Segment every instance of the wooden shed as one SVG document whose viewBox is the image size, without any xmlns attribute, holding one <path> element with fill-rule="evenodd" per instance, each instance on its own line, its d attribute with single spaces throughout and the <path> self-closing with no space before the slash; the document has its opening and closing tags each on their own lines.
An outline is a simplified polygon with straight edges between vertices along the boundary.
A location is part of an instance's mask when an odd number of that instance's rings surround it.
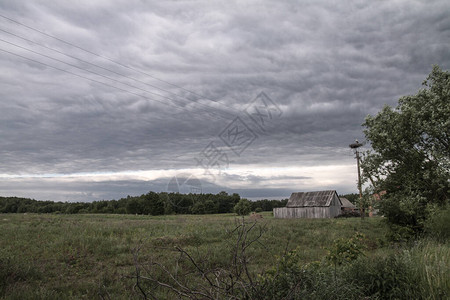
<svg viewBox="0 0 450 300">
<path fill-rule="evenodd" d="M 342 197 L 340 197 L 340 200 L 342 204 L 341 210 L 342 208 L 342 212 L 352 212 L 357 211 L 357 207 L 346 198 Z"/>
<path fill-rule="evenodd" d="M 275 218 L 332 218 L 340 214 L 341 214 L 341 208 L 342 204 L 335 190 L 326 190 L 328 191 L 302 192 L 293 193 L 287 203 L 286 207 L 280 208 L 275 208 L 273 211 Z"/>
</svg>

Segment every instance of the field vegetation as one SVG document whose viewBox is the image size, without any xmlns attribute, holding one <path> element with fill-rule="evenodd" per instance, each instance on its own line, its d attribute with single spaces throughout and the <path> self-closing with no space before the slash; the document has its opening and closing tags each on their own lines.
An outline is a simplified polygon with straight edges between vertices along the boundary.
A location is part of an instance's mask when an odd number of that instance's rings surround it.
<svg viewBox="0 0 450 300">
<path fill-rule="evenodd" d="M 208 286 L 197 270 L 180 250 L 184 251 L 205 270 L 216 270 L 227 271 L 232 264 L 239 226 L 245 223 L 249 231 L 245 253 L 246 265 L 253 281 L 253 289 L 241 296 L 256 299 L 348 299 L 368 296 L 377 299 L 395 298 L 404 300 L 414 294 L 416 299 L 446 299 L 450 294 L 449 266 L 450 262 L 450 248 L 448 242 L 431 239 L 425 239 L 413 245 L 393 244 L 386 240 L 387 226 L 382 218 L 316 219 L 274 219 L 270 213 L 263 213 L 263 219 L 251 220 L 248 216 L 244 219 L 233 214 L 149 216 L 140 215 L 58 214 L 0 214 L 0 298 L 5 299 L 176 299 L 182 297 L 172 290 L 155 282 L 175 284 L 169 275 L 173 275 L 194 291 Z M 356 235 L 361 243 L 356 249 L 362 254 L 350 258 L 339 251 L 339 241 L 352 250 Z M 338 255 L 339 264 L 333 264 L 333 255 Z M 242 282 L 248 283 L 247 278 L 242 277 Z M 206 298 L 197 295 L 198 300 Z M 157 266 L 163 266 L 166 272 Z"/>
</svg>

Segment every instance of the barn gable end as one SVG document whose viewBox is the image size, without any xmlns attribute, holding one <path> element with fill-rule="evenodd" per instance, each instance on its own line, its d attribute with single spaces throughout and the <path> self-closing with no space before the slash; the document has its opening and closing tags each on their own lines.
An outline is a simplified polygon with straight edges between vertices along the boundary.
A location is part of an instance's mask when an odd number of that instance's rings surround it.
<svg viewBox="0 0 450 300">
<path fill-rule="evenodd" d="M 340 214 L 342 204 L 335 190 L 326 190 L 328 191 L 305 192 L 293 193 L 288 201 L 286 207 L 274 209 L 274 218 L 331 218 Z"/>
</svg>

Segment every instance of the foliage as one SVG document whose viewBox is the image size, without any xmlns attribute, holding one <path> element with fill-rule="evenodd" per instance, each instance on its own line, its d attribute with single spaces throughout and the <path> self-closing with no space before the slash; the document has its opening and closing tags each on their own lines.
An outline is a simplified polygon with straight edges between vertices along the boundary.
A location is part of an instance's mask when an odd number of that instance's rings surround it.
<svg viewBox="0 0 450 300">
<path fill-rule="evenodd" d="M 301 260 L 300 249 L 296 247 L 296 249 L 289 251 L 282 256 L 277 255 L 275 256 L 277 264 L 267 270 L 259 276 L 260 285 L 265 287 L 266 297 L 268 296 L 274 299 L 281 299 L 287 297 L 289 294 L 297 292 L 297 279 L 302 272 L 301 265 Z"/>
<path fill-rule="evenodd" d="M 377 256 L 370 258 L 358 260 L 346 267 L 342 276 L 346 278 L 348 282 L 355 282 L 361 289 L 366 296 L 377 299 L 417 299 L 419 294 L 418 287 L 419 281 L 418 277 L 414 271 L 412 263 L 403 255 L 391 254 L 387 256 Z"/>
<path fill-rule="evenodd" d="M 166 297 L 164 298 L 193 299 L 360 299 L 362 294 L 359 288 L 346 281 L 346 277 L 333 278 L 331 270 L 327 264 L 315 262 L 304 265 L 301 263 L 302 257 L 302 248 L 298 247 L 282 256 L 277 256 L 277 264 L 261 274 L 256 274 L 250 270 L 249 262 L 252 260 L 249 254 L 254 245 L 261 244 L 261 239 L 264 229 L 256 223 L 246 223 L 243 219 L 233 230 L 229 230 L 230 236 L 226 237 L 230 246 L 222 255 L 225 259 L 219 263 L 201 255 L 195 255 L 178 246 L 174 247 L 175 253 L 173 260 L 176 264 L 176 268 L 172 269 L 152 258 L 147 263 L 136 258 L 135 262 L 136 272 L 132 277 L 136 282 L 136 286 L 144 299 Z M 361 254 L 363 234 L 357 233 L 349 239 L 340 239 L 334 242 L 334 248 L 337 244 L 340 251 L 333 257 L 343 258 L 342 262 L 353 262 Z M 333 284 L 340 288 L 333 289 L 329 287 Z"/>
<path fill-rule="evenodd" d="M 190 194 L 168 193 L 156 193 L 151 191 L 146 194 L 138 196 L 130 196 L 116 200 L 107 200 L 95 201 L 90 203 L 84 202 L 71 203 L 67 202 L 38 201 L 32 199 L 13 197 L 0 197 L 0 213 L 65 213 L 69 214 L 88 213 L 121 214 L 139 214 L 152 215 L 175 214 L 206 214 L 229 213 L 234 212 L 234 208 L 241 198 L 237 193 L 230 195 L 223 191 L 217 194 Z M 271 211 L 276 207 L 280 207 L 285 206 L 287 200 L 270 200 L 264 199 L 250 202 L 251 210 Z"/>
<path fill-rule="evenodd" d="M 352 285 L 345 282 L 345 278 L 336 276 L 337 267 L 344 263 L 351 263 L 358 259 L 365 247 L 363 243 L 364 234 L 355 233 L 353 237 L 347 239 L 343 238 L 336 239 L 328 250 L 325 260 L 332 263 L 334 268 L 330 269 L 328 264 L 318 261 L 302 265 L 301 246 L 299 246 L 294 250 L 288 252 L 284 255 L 277 258 L 277 265 L 266 271 L 260 278 L 263 286 L 265 286 L 265 295 L 264 299 L 359 299 L 361 295 L 358 289 Z"/>
<path fill-rule="evenodd" d="M 194 254 L 179 246 L 174 247 L 174 258 L 178 268 L 173 269 L 153 259 L 148 262 L 139 261 L 140 246 L 134 252 L 136 273 L 131 278 L 136 280 L 136 284 L 144 300 L 149 297 L 157 299 L 164 295 L 165 298 L 192 299 L 245 299 L 258 290 L 255 274 L 249 270 L 249 263 L 251 259 L 249 255 L 250 248 L 257 244 L 265 228 L 255 222 L 249 224 L 243 218 L 240 222 L 236 222 L 235 227 L 228 231 L 227 241 L 229 246 L 224 254 L 225 260 L 220 263 L 214 262 L 210 258 Z M 152 289 L 146 289 L 146 285 L 154 286 Z"/>
<path fill-rule="evenodd" d="M 136 285 L 136 263 L 133 249 L 140 248 L 138 261 L 141 266 L 140 275 L 145 277 L 148 270 L 161 282 L 171 282 L 166 273 L 150 263 L 158 263 L 174 274 L 190 288 L 199 287 L 198 271 L 190 263 L 189 258 L 177 249 L 182 249 L 199 263 L 202 269 L 218 273 L 208 273 L 209 279 L 226 274 L 218 272 L 232 266 L 237 242 L 242 246 L 237 248 L 245 251 L 247 268 L 255 289 L 251 294 L 251 299 L 448 299 L 450 295 L 450 245 L 433 239 L 403 245 L 379 243 L 388 228 L 381 218 L 354 219 L 275 219 L 263 211 L 264 217 L 248 235 L 247 243 L 258 238 L 250 247 L 244 247 L 241 231 L 228 230 L 248 218 L 238 218 L 233 214 L 209 215 L 174 215 L 166 216 L 95 214 L 1 214 L 0 220 L 0 299 L 142 299 L 141 293 Z M 357 231 L 364 234 L 365 255 L 337 266 L 339 276 L 334 277 L 334 268 L 324 259 L 327 255 L 326 249 L 332 248 L 335 240 L 351 240 Z M 140 284 L 150 299 L 153 292 L 157 299 L 179 299 L 172 294 L 156 288 L 153 283 L 143 280 Z M 259 236 L 259 226 L 264 227 L 263 234 Z M 246 230 L 251 227 L 253 223 L 246 223 Z"/>
<path fill-rule="evenodd" d="M 328 248 L 328 252 L 326 258 L 327 261 L 331 262 L 334 266 L 338 265 L 342 265 L 343 263 L 347 263 L 357 259 L 357 258 L 364 253 L 362 251 L 365 247 L 363 243 L 364 235 L 360 233 L 355 233 L 355 235 L 349 239 L 345 239 L 341 238 L 334 241 L 332 247 Z"/>
<path fill-rule="evenodd" d="M 256 299 L 287 299 L 292 300 L 296 299 L 300 300 L 307 299 L 362 299 L 362 294 L 359 287 L 352 283 L 347 282 L 345 277 L 334 277 L 333 272 L 330 266 L 319 261 L 310 263 L 302 264 L 299 262 L 287 266 L 282 264 L 278 266 L 277 271 L 274 276 L 272 270 L 265 274 L 261 275 L 261 279 L 265 285 L 264 291 L 254 298 Z M 262 294 L 262 297 L 257 297 Z M 336 286 L 339 288 L 334 288 Z"/>
<path fill-rule="evenodd" d="M 408 263 L 410 263 L 413 269 L 413 273 L 418 277 L 419 294 L 426 299 L 450 299 L 450 293 L 450 271 L 450 245 L 448 243 L 441 243 L 431 239 L 421 239 L 412 249 L 406 249 L 403 253 Z"/>
<path fill-rule="evenodd" d="M 231 256 L 231 242 L 235 240 L 229 228 L 234 228 L 236 219 L 240 221 L 235 214 L 149 216 L 145 215 L 83 214 L 0 214 L 0 259 L 9 261 L 7 268 L 13 268 L 14 272 L 24 272 L 21 280 L 7 281 L 4 294 L 0 294 L 1 299 L 139 299 L 139 293 L 134 286 L 136 282 L 130 277 L 136 273 L 133 256 L 133 250 L 138 245 L 142 246 L 139 256 L 141 262 L 156 261 L 175 271 L 177 266 L 174 256 L 177 247 L 181 247 L 203 262 L 204 258 L 208 258 L 208 268 L 226 266 Z M 265 224 L 266 230 L 257 243 L 248 248 L 249 270 L 255 277 L 275 264 L 273 257 L 300 245 L 298 254 L 302 264 L 319 260 L 327 254 L 325 248 L 330 246 L 334 239 L 341 237 L 348 238 L 354 234 L 356 228 L 371 240 L 382 239 L 387 229 L 380 218 L 367 219 L 364 223 L 357 219 L 273 219 L 268 212 L 262 212 L 264 219 L 258 220 L 258 224 Z M 32 275 L 29 271 L 36 272 L 38 276 Z M 163 295 L 159 299 L 169 299 Z M 166 278 L 161 274 L 161 279 Z"/>
<path fill-rule="evenodd" d="M 428 221 L 425 225 L 425 232 L 429 235 L 441 241 L 446 241 L 450 240 L 450 205 L 446 205 L 448 206 L 444 209 L 438 209 L 433 211 Z"/>
<path fill-rule="evenodd" d="M 254 211 L 256 213 L 261 213 L 263 211 L 261 207 L 257 207 Z"/>
<path fill-rule="evenodd" d="M 256 299 L 447 299 L 450 295 L 450 279 L 448 275 L 450 271 L 450 246 L 423 240 L 411 248 L 378 252 L 370 256 L 350 255 L 351 259 L 343 259 L 341 265 L 330 266 L 322 260 L 302 265 L 301 246 L 277 259 L 278 263 L 259 277 L 264 286 L 264 290 L 257 295 L 264 295 Z M 339 276 L 334 276 L 336 266 L 339 271 Z M 329 260 L 329 255 L 325 258 Z"/>
<path fill-rule="evenodd" d="M 251 202 L 246 199 L 242 199 L 235 205 L 234 210 L 234 211 L 237 215 L 242 216 L 248 215 L 251 211 Z"/>
<path fill-rule="evenodd" d="M 354 282 L 354 284 L 360 286 L 364 296 L 376 299 L 448 299 L 450 296 L 450 278 L 448 275 L 450 271 L 450 249 L 449 245 L 441 244 L 434 241 L 426 240 L 421 240 L 412 247 L 399 251 L 379 253 L 373 256 L 364 257 L 345 267 L 341 275 L 345 278 L 347 282 Z"/>
<path fill-rule="evenodd" d="M 423 84 L 424 88 L 415 95 L 407 96 L 400 99 L 396 108 L 386 106 L 375 116 L 368 115 L 363 125 L 366 138 L 371 144 L 372 150 L 364 153 L 362 162 L 363 178 L 371 183 L 375 192 L 387 191 L 381 203 L 381 211 L 390 223 L 399 226 L 408 228 L 415 233 L 422 232 L 427 216 L 427 206 L 436 204 L 442 206 L 448 201 L 450 189 L 450 156 L 449 152 L 450 146 L 449 140 L 450 126 L 450 73 L 434 66 L 431 73 Z"/>
<path fill-rule="evenodd" d="M 260 211 L 273 211 L 274 208 L 283 207 L 285 207 L 287 203 L 288 199 L 279 200 L 275 200 L 261 199 L 263 200 L 251 201 L 251 210 L 257 212 L 257 210 Z"/>
</svg>

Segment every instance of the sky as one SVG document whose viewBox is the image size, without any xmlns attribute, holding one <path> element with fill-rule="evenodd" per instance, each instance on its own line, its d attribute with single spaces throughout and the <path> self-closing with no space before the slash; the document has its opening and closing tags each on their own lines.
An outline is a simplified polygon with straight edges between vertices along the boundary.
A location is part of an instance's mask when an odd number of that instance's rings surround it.
<svg viewBox="0 0 450 300">
<path fill-rule="evenodd" d="M 356 160 L 348 145 L 356 139 L 364 142 L 363 123 L 366 116 L 375 114 L 385 105 L 395 106 L 401 96 L 416 94 L 435 63 L 447 71 L 450 67 L 450 1 L 383 1 L 146 1 L 129 0 L 117 1 L 49 1 L 1 0 L 0 5 L 0 196 L 16 196 L 55 201 L 88 201 L 117 199 L 150 191 L 209 192 L 216 193 L 222 190 L 252 199 L 282 199 L 294 192 L 334 189 L 340 194 L 357 192 Z M 361 150 L 370 149 L 367 143 Z"/>
</svg>

